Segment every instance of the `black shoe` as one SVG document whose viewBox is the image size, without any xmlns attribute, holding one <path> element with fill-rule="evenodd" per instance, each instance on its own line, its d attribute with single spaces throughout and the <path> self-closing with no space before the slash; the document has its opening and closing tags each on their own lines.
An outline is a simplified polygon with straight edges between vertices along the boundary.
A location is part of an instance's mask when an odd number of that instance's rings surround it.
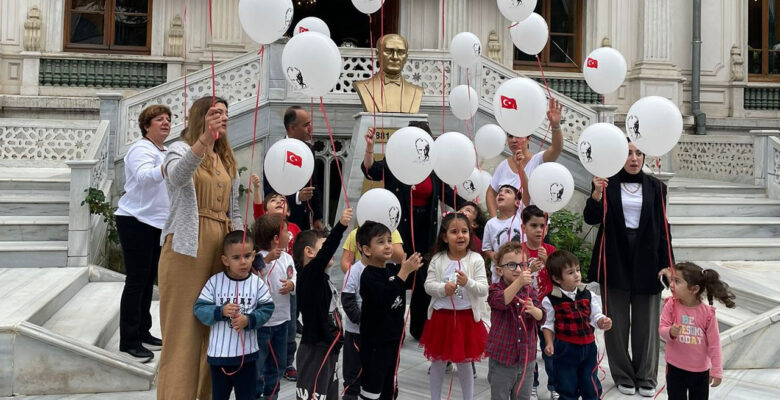
<svg viewBox="0 0 780 400">
<path fill-rule="evenodd" d="M 471 363 L 473 374 L 473 378 L 476 379 L 477 377 L 477 373 L 476 369 L 475 364 L 474 362 Z"/>
<path fill-rule="evenodd" d="M 146 338 L 142 340 L 142 346 L 148 350 L 155 351 L 161 350 L 162 344 L 162 340 L 158 338 L 154 337 L 150 335 Z"/>
<path fill-rule="evenodd" d="M 149 350 L 141 346 L 137 348 L 124 350 L 120 350 L 120 353 L 138 362 L 145 363 L 150 361 L 154 358 L 154 354 Z"/>
</svg>

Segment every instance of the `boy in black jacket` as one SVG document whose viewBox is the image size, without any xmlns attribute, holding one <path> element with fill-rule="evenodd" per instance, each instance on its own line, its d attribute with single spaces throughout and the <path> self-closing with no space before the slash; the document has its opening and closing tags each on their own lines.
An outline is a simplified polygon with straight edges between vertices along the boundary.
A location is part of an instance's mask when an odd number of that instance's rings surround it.
<svg viewBox="0 0 780 400">
<path fill-rule="evenodd" d="M 333 257 L 339 246 L 342 237 L 353 215 L 353 210 L 349 208 L 344 210 L 339 223 L 335 225 L 326 240 L 321 232 L 309 230 L 299 234 L 293 246 L 295 264 L 301 266 L 297 281 L 298 287 L 298 307 L 302 315 L 303 323 L 303 332 L 296 362 L 298 371 L 298 379 L 296 385 L 296 399 L 307 400 L 314 399 L 338 399 L 339 382 L 336 373 L 336 367 L 342 340 L 342 325 L 340 313 L 338 309 L 338 293 L 331 282 L 327 271 L 333 264 Z"/>
<path fill-rule="evenodd" d="M 365 268 L 361 276 L 359 290 L 362 301 L 360 321 L 361 333 L 360 357 L 362 369 L 360 398 L 368 400 L 389 400 L 395 397 L 394 375 L 398 361 L 398 353 L 404 330 L 405 292 L 405 282 L 410 275 L 421 267 L 421 256 L 416 253 L 403 262 L 400 269 L 395 265 L 385 265 L 392 255 L 391 231 L 385 226 L 368 220 L 357 231 L 357 242 L 364 257 Z"/>
</svg>

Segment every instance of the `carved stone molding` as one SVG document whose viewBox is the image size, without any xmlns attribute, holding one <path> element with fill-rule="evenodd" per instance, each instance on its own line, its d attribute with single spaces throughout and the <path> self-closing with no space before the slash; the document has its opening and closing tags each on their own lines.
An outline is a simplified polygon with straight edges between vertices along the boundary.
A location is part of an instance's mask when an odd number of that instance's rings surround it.
<svg viewBox="0 0 780 400">
<path fill-rule="evenodd" d="M 184 29 L 182 19 L 178 14 L 172 18 L 167 38 L 167 42 L 165 48 L 165 56 L 176 57 L 184 57 L 184 51 L 183 45 L 184 39 Z"/>
<path fill-rule="evenodd" d="M 24 24 L 24 37 L 23 46 L 25 51 L 41 51 L 40 39 L 41 25 L 42 27 L 41 16 L 41 10 L 36 6 L 34 6 L 29 9 L 26 20 Z"/>
<path fill-rule="evenodd" d="M 495 30 L 491 30 L 488 37 L 488 41 L 487 45 L 488 49 L 488 57 L 495 62 L 501 63 L 501 46 L 498 34 Z"/>
<path fill-rule="evenodd" d="M 730 75 L 730 81 L 744 81 L 744 59 L 742 56 L 740 49 L 737 45 L 733 45 L 730 51 L 730 60 L 731 64 Z"/>
</svg>

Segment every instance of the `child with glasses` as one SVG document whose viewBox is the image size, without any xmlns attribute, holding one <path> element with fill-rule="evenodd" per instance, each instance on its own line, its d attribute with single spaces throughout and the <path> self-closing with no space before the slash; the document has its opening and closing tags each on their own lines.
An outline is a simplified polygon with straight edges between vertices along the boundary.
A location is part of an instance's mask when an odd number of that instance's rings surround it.
<svg viewBox="0 0 780 400">
<path fill-rule="evenodd" d="M 488 300 L 491 310 L 491 327 L 488 338 L 485 354 L 490 358 L 489 363 L 488 381 L 491 388 L 491 400 L 517 399 L 530 400 L 532 391 L 534 366 L 536 357 L 537 329 L 545 316 L 535 290 L 531 284 L 532 278 L 523 250 L 523 244 L 516 242 L 508 242 L 499 248 L 495 258 L 497 261 L 495 270 L 500 280 L 490 286 Z"/>
</svg>

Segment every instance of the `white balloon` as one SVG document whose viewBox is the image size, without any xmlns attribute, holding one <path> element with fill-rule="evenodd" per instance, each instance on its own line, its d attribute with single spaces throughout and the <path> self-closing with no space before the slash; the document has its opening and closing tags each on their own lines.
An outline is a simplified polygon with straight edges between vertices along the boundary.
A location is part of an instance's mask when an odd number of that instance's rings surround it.
<svg viewBox="0 0 780 400">
<path fill-rule="evenodd" d="M 479 128 L 474 139 L 475 147 L 478 155 L 484 159 L 488 159 L 496 157 L 503 152 L 506 144 L 506 135 L 503 129 L 497 125 L 493 124 L 488 124 Z"/>
<path fill-rule="evenodd" d="M 543 122 L 547 109 L 547 100 L 544 92 L 538 83 L 528 78 L 518 77 L 505 81 L 496 91 L 493 102 L 494 115 L 499 125 L 509 134 L 519 137 L 528 137 Z"/>
<path fill-rule="evenodd" d="M 264 173 L 274 191 L 286 196 L 296 193 L 308 184 L 314 168 L 314 157 L 309 147 L 303 142 L 297 139 L 289 138 L 285 138 L 275 143 L 269 148 L 264 161 Z"/>
<path fill-rule="evenodd" d="M 678 107 L 671 101 L 666 98 L 658 96 L 648 96 L 640 99 L 633 104 L 629 110 L 626 119 L 626 131 L 628 136 L 638 149 L 647 155 L 658 157 L 662 156 L 672 150 L 679 140 L 682 132 L 683 124 L 682 116 Z"/>
<path fill-rule="evenodd" d="M 435 159 L 433 152 L 434 141 L 426 131 L 416 127 L 404 127 L 392 133 L 385 147 L 385 159 L 389 169 L 398 180 L 408 185 L 415 185 L 426 179 L 433 169 Z"/>
<path fill-rule="evenodd" d="M 620 52 L 610 47 L 603 47 L 594 50 L 588 55 L 583 64 L 583 75 L 588 85 L 596 92 L 602 94 L 612 93 L 621 86 L 625 78 L 627 71 L 627 65 L 625 59 Z"/>
<path fill-rule="evenodd" d="M 588 126 L 581 134 L 578 141 L 578 152 L 580 160 L 585 169 L 595 176 L 599 177 L 608 178 L 619 172 L 624 166 L 628 152 L 628 143 L 622 131 L 614 125 L 609 123 L 598 123 Z"/>
<path fill-rule="evenodd" d="M 282 55 L 282 66 L 287 80 L 294 88 L 308 97 L 319 97 L 323 96 L 332 90 L 338 81 L 342 68 L 342 59 L 338 48 L 330 38 L 320 33 L 311 31 L 301 33 L 293 37 L 284 47 Z"/>
<path fill-rule="evenodd" d="M 260 44 L 269 44 L 274 42 L 280 38 L 285 34 L 289 27 L 293 18 L 293 14 L 294 10 L 292 0 L 240 0 L 238 7 L 238 12 L 239 20 L 244 30 L 251 39 Z"/>
<path fill-rule="evenodd" d="M 537 4 L 537 0 L 497 0 L 497 5 L 502 15 L 507 19 L 511 21 L 522 21 L 529 17 L 533 12 Z"/>
<path fill-rule="evenodd" d="M 476 90 L 466 85 L 459 85 L 451 90 L 449 97 L 449 102 L 452 113 L 457 118 L 461 120 L 469 120 L 476 114 L 479 104 L 479 97 Z"/>
<path fill-rule="evenodd" d="M 548 40 L 549 34 L 547 23 L 539 14 L 533 13 L 529 17 L 522 21 L 513 24 L 510 29 L 510 34 L 512 41 L 517 48 L 528 55 L 537 55 L 543 50 Z"/>
<path fill-rule="evenodd" d="M 441 135 L 435 140 L 433 145 L 434 161 L 433 168 L 437 176 L 446 183 L 452 185 L 458 185 L 466 180 L 471 174 L 476 165 L 476 155 L 473 144 L 465 135 L 457 132 L 448 132 Z"/>
<path fill-rule="evenodd" d="M 330 37 L 330 32 L 329 28 L 326 23 L 322 20 L 316 17 L 307 17 L 302 19 L 298 22 L 294 28 L 293 32 L 293 36 L 309 31 L 318 32 L 326 36 Z"/>
<path fill-rule="evenodd" d="M 480 173 L 480 179 L 482 182 L 482 187 L 485 189 L 475 201 L 478 203 L 486 200 L 487 190 L 492 180 L 492 175 L 483 169 Z"/>
<path fill-rule="evenodd" d="M 367 14 L 372 14 L 380 9 L 385 0 L 352 0 L 353 5 L 361 12 Z"/>
<path fill-rule="evenodd" d="M 453 60 L 460 66 L 464 68 L 473 68 L 481 55 L 481 43 L 479 38 L 474 34 L 470 32 L 461 32 L 456 35 L 453 38 L 450 45 L 450 53 Z"/>
<path fill-rule="evenodd" d="M 391 192 L 382 188 L 375 188 L 369 190 L 361 196 L 358 202 L 356 210 L 356 215 L 359 225 L 363 225 L 367 221 L 373 221 L 385 225 L 391 232 L 396 230 L 402 218 L 401 211 L 401 206 L 397 197 Z"/>
<path fill-rule="evenodd" d="M 479 169 L 475 168 L 467 179 L 460 184 L 456 186 L 457 190 L 457 195 L 468 201 L 473 201 L 478 198 L 483 199 L 490 181 L 485 181 L 482 173 Z"/>
<path fill-rule="evenodd" d="M 548 162 L 540 165 L 530 174 L 528 185 L 529 193 L 532 202 L 545 212 L 552 213 L 561 209 L 566 206 L 572 197 L 574 192 L 574 180 L 569 170 L 562 165 L 554 162 Z"/>
</svg>

